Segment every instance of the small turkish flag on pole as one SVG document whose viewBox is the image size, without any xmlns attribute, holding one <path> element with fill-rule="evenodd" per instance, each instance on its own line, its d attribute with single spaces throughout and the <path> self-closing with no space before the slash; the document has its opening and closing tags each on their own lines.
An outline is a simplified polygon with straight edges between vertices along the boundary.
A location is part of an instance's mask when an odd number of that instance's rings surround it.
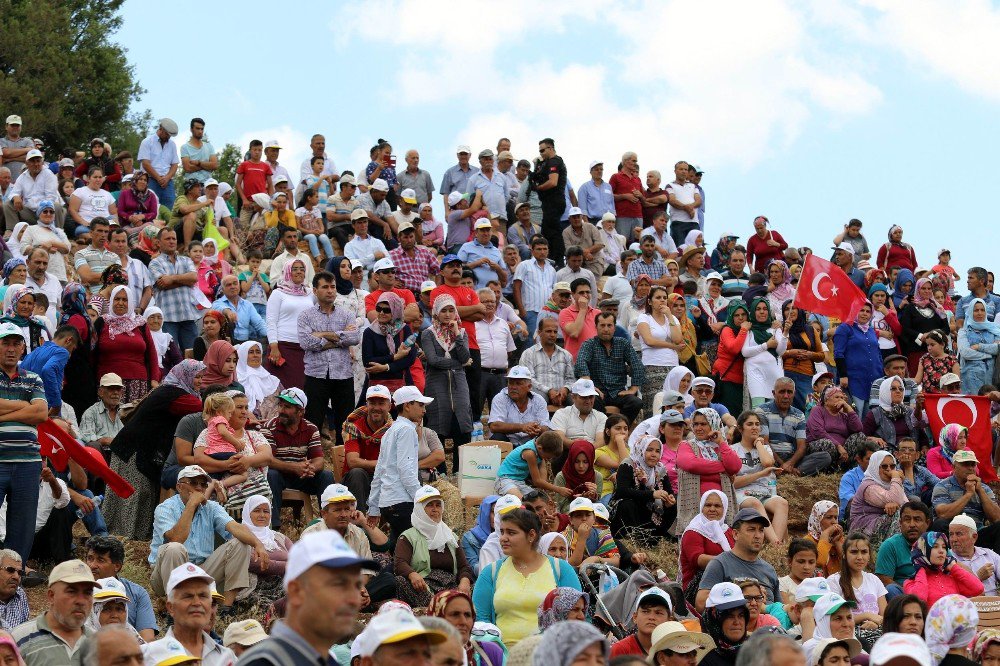
<svg viewBox="0 0 1000 666">
<path fill-rule="evenodd" d="M 990 421 L 991 400 L 984 396 L 936 394 L 925 394 L 925 409 L 934 442 L 938 441 L 939 433 L 946 424 L 956 424 L 968 428 L 966 449 L 974 451 L 979 462 L 978 472 L 984 482 L 998 481 L 998 477 L 992 462 L 992 431 Z"/>
<path fill-rule="evenodd" d="M 64 471 L 70 458 L 85 470 L 105 481 L 110 489 L 121 498 L 129 498 L 135 491 L 134 487 L 126 480 L 115 472 L 108 466 L 100 452 L 84 446 L 50 419 L 37 426 L 39 444 L 41 448 L 41 455 L 49 458 L 58 471 Z"/>
<path fill-rule="evenodd" d="M 865 295 L 851 280 L 841 268 L 813 254 L 809 254 L 806 258 L 799 279 L 794 299 L 795 307 L 848 322 L 853 322 L 859 310 L 868 299 Z"/>
</svg>

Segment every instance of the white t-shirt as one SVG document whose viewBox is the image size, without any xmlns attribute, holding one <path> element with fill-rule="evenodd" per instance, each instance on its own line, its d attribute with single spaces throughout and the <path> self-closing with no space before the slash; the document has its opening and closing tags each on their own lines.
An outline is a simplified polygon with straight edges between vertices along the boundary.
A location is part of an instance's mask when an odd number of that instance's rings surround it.
<svg viewBox="0 0 1000 666">
<path fill-rule="evenodd" d="M 639 337 L 642 360 L 643 364 L 647 366 L 675 367 L 680 364 L 677 353 L 674 349 L 647 346 L 640 333 Z M 648 323 L 652 336 L 660 340 L 671 340 L 670 325 L 679 326 L 678 319 L 669 313 L 665 324 L 661 326 L 651 315 L 643 313 L 637 319 L 636 325 Z"/>
<path fill-rule="evenodd" d="M 72 196 L 82 201 L 79 211 L 79 216 L 89 224 L 93 218 L 101 216 L 101 217 L 110 218 L 109 206 L 114 203 L 112 194 L 102 189 L 93 190 L 86 186 L 78 188 L 74 191 Z"/>
<path fill-rule="evenodd" d="M 690 182 L 681 185 L 673 181 L 666 187 L 681 204 L 693 204 L 695 200 L 695 195 L 697 191 L 694 184 Z M 685 210 L 670 205 L 670 219 L 674 221 L 695 221 Z"/>
<path fill-rule="evenodd" d="M 874 311 L 872 315 L 872 326 L 878 331 L 891 331 L 891 330 L 882 313 L 878 311 Z M 886 338 L 879 336 L 878 339 L 878 345 L 880 350 L 889 349 L 895 349 L 896 345 L 893 338 Z"/>
<path fill-rule="evenodd" d="M 879 613 L 878 599 L 887 595 L 887 589 L 878 577 L 868 572 L 862 572 L 862 584 L 860 588 L 853 588 L 854 593 L 858 606 L 853 610 L 854 614 L 861 613 Z M 841 574 L 837 572 L 826 579 L 831 592 L 835 592 L 842 595 Z"/>
<path fill-rule="evenodd" d="M 608 294 L 610 298 L 618 300 L 620 304 L 620 312 L 622 306 L 630 301 L 633 297 L 633 290 L 627 279 L 621 276 L 611 276 L 606 280 L 602 292 Z"/>
<path fill-rule="evenodd" d="M 769 485 L 769 481 L 776 478 L 773 472 L 769 474 L 735 490 L 736 500 L 741 503 L 748 497 L 754 497 L 763 502 L 774 494 L 774 488 Z M 733 446 L 734 451 L 740 456 L 742 465 L 738 477 L 758 472 L 763 469 L 758 452 L 755 447 L 748 450 L 740 443 Z M 773 452 L 769 446 L 765 447 L 773 457 Z"/>
</svg>

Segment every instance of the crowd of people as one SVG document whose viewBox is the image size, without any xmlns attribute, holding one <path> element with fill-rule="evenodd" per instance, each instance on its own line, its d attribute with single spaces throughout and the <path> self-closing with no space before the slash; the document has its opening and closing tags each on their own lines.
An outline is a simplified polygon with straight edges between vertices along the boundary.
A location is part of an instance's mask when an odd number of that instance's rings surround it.
<svg viewBox="0 0 1000 666">
<path fill-rule="evenodd" d="M 946 248 L 931 265 L 894 224 L 877 250 L 852 218 L 821 252 L 868 298 L 851 321 L 797 308 L 796 289 L 810 247 L 792 247 L 764 215 L 739 232 L 707 233 L 702 168 L 678 160 L 670 180 L 625 152 L 608 180 L 601 160 L 589 164 L 590 181 L 573 186 L 552 138 L 541 139 L 535 159 L 516 159 L 509 139 L 478 151 L 458 145 L 455 164 L 437 181 L 408 149 L 402 167 L 389 143 L 379 139 L 362 169 L 340 171 L 317 133 L 301 166 L 280 164 L 281 143 L 254 139 L 234 174 L 223 173 L 201 117 L 190 120 L 190 140 L 177 146 L 178 123 L 164 117 L 133 154 L 95 138 L 86 150 L 53 151 L 22 133 L 22 118 L 10 115 L 0 144 L 3 220 L 0 342 L 0 662 L 31 665 L 324 664 L 475 666 L 638 664 L 959 665 L 1000 663 L 1000 630 L 981 627 L 973 597 L 996 595 L 1000 576 L 1000 507 L 982 472 L 998 465 L 971 448 L 969 424 L 947 423 L 933 433 L 925 402 L 933 394 L 979 395 L 999 404 L 1000 299 L 985 268 L 968 268 L 965 295 Z M 466 522 L 445 510 L 464 472 L 461 450 L 484 439 L 504 450 L 492 496 L 464 498 L 476 513 Z M 777 480 L 824 474 L 839 480 L 839 494 L 816 502 L 806 522 L 792 515 Z M 122 577 L 127 543 L 149 543 L 147 586 Z M 41 609 L 24 590 L 40 584 L 48 587 Z M 675 563 L 655 559 L 668 543 L 679 553 Z M 65 435 L 79 444 L 68 455 L 58 443 Z"/>
</svg>

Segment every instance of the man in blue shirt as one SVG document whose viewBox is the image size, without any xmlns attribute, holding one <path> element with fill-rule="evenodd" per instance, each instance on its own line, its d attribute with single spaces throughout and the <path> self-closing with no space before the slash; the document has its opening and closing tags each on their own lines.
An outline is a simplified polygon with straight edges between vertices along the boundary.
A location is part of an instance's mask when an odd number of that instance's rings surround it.
<svg viewBox="0 0 1000 666">
<path fill-rule="evenodd" d="M 964 449 L 955 452 L 952 460 L 954 473 L 936 485 L 932 495 L 932 504 L 938 521 L 942 521 L 942 528 L 956 515 L 963 514 L 969 516 L 975 521 L 978 529 L 983 527 L 986 522 L 995 523 L 1000 521 L 1000 507 L 997 503 L 993 490 L 983 482 L 976 473 L 979 462 L 975 453 L 970 449 Z"/>
<path fill-rule="evenodd" d="M 137 631 L 146 642 L 154 641 L 158 628 L 155 615 L 148 592 L 141 586 L 120 576 L 125 557 L 124 545 L 120 540 L 107 536 L 93 536 L 87 541 L 85 561 L 90 568 L 96 579 L 115 577 L 126 587 L 129 598 L 127 609 L 127 621 Z"/>
<path fill-rule="evenodd" d="M 531 372 L 526 366 L 514 365 L 507 374 L 507 387 L 496 394 L 490 406 L 489 426 L 494 439 L 506 439 L 516 447 L 521 445 L 550 429 L 550 424 L 546 400 L 531 390 L 533 377 Z"/>
<path fill-rule="evenodd" d="M 52 341 L 47 341 L 35 349 L 22 360 L 20 365 L 22 369 L 36 373 L 42 379 L 47 403 L 52 413 L 58 414 L 62 405 L 61 392 L 63 384 L 64 372 L 71 355 L 80 343 L 80 337 L 77 329 L 69 325 L 64 325 L 55 330 Z"/>
<path fill-rule="evenodd" d="M 192 563 L 199 565 L 215 579 L 225 599 L 220 609 L 220 615 L 226 615 L 240 590 L 249 586 L 249 566 L 252 557 L 265 570 L 267 566 L 268 556 L 266 548 L 247 526 L 233 519 L 218 502 L 210 499 L 219 487 L 200 466 L 190 465 L 180 470 L 176 487 L 177 493 L 156 507 L 154 514 L 153 534 L 148 562 L 152 566 L 151 587 L 158 596 L 166 596 L 166 585 L 172 571 L 183 564 Z M 224 545 L 215 550 L 215 536 L 225 539 Z"/>
<path fill-rule="evenodd" d="M 265 321 L 250 302 L 240 297 L 241 287 L 239 279 L 235 274 L 225 276 L 222 280 L 223 295 L 213 303 L 212 309 L 223 312 L 233 327 L 233 341 L 234 345 L 250 340 L 266 340 L 267 333 Z"/>
<path fill-rule="evenodd" d="M 711 402 L 715 388 L 715 381 L 708 377 L 697 377 L 692 381 L 690 391 L 694 401 L 684 409 L 684 419 L 690 419 L 696 409 L 709 407 L 713 409 L 719 414 L 728 430 L 727 437 L 728 441 L 732 441 L 732 430 L 736 425 L 736 420 L 725 406 L 720 403 Z"/>
<path fill-rule="evenodd" d="M 474 240 L 464 243 L 458 251 L 458 258 L 465 264 L 465 268 L 471 269 L 476 277 L 476 290 L 485 288 L 491 280 L 497 280 L 503 288 L 506 284 L 508 277 L 507 273 L 503 266 L 503 260 L 500 250 L 491 243 L 492 226 L 489 220 L 481 217 L 476 223 Z"/>
<path fill-rule="evenodd" d="M 449 196 L 453 191 L 463 195 L 469 192 L 469 182 L 474 175 L 479 172 L 478 168 L 470 165 L 471 148 L 465 144 L 457 147 L 457 164 L 449 168 L 443 175 L 440 187 L 440 193 L 443 197 L 445 214 L 450 213 L 454 204 L 450 201 Z"/>
<path fill-rule="evenodd" d="M 873 440 L 864 440 L 863 444 L 858 447 L 856 451 L 849 452 L 857 465 L 842 476 L 839 488 L 839 519 L 844 521 L 847 508 L 862 481 L 872 454 L 878 450 L 878 446 Z"/>
</svg>

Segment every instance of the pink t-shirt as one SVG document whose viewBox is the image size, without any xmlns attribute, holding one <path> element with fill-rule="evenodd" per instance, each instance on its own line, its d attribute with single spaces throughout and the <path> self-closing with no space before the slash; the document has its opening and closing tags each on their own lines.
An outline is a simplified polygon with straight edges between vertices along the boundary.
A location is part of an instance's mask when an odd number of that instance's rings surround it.
<svg viewBox="0 0 1000 666">
<path fill-rule="evenodd" d="M 235 432 L 229 424 L 228 420 L 225 416 L 219 415 L 214 417 L 208 422 L 207 431 L 207 444 L 205 453 L 210 455 L 221 453 L 236 453 L 237 451 L 233 445 L 222 437 L 219 433 L 218 425 L 223 425 L 228 432 L 235 437 Z"/>
</svg>

